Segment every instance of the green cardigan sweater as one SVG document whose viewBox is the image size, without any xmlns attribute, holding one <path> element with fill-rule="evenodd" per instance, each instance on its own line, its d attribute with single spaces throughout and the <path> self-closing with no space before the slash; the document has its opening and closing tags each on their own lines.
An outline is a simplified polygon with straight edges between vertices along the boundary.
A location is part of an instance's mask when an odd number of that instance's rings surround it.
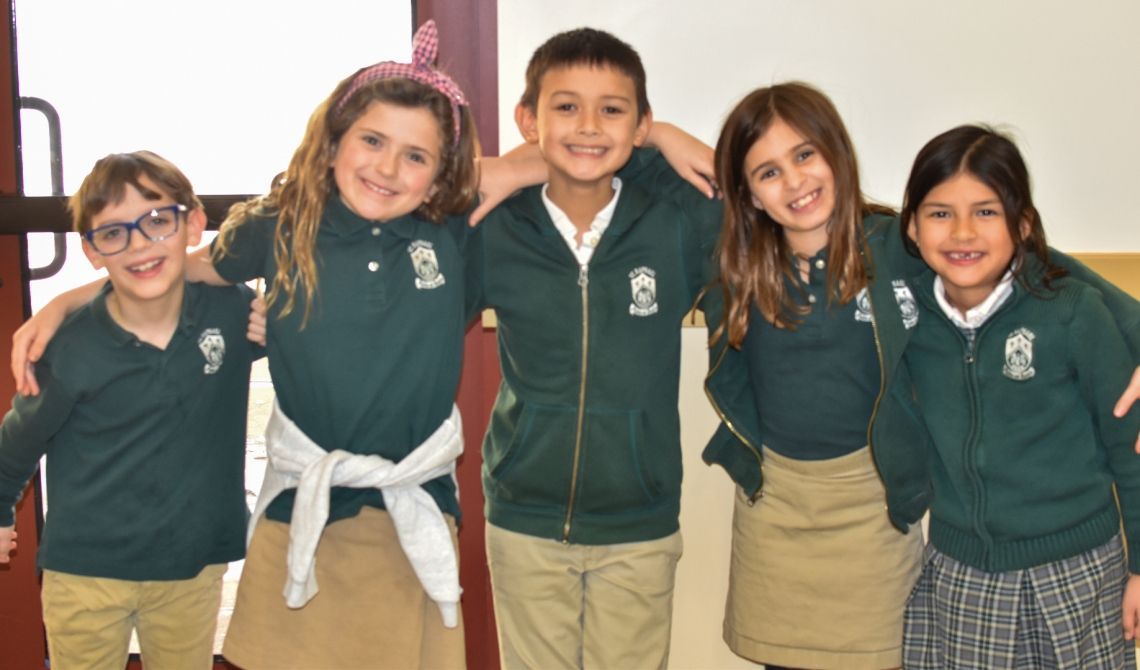
<svg viewBox="0 0 1140 670">
<path fill-rule="evenodd" d="M 1103 544 L 1119 531 L 1120 521 L 1113 493 L 1114 482 L 1130 547 L 1140 538 L 1140 458 L 1133 449 L 1140 424 L 1140 408 L 1134 408 L 1123 420 L 1112 417 L 1112 408 L 1133 372 L 1133 358 L 1098 290 L 1074 278 L 1055 280 L 1053 292 L 1036 285 L 1032 292 L 1016 281 L 1013 295 L 976 331 L 973 342 L 951 322 L 936 302 L 932 289 L 934 275 L 929 270 L 914 282 L 923 326 L 914 333 L 904 356 L 922 414 L 932 438 L 928 461 L 934 496 L 931 506 L 930 540 L 939 550 L 973 567 L 993 572 L 1022 569 L 1073 556 Z M 1131 552 L 1130 571 L 1140 573 L 1140 552 Z M 1029 262 L 1026 274 L 1040 274 L 1036 263 Z"/>
</svg>

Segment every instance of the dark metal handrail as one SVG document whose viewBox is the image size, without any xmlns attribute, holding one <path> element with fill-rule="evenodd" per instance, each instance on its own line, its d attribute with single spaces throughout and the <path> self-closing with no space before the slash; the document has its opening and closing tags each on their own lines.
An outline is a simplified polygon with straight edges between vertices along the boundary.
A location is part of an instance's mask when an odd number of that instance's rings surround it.
<svg viewBox="0 0 1140 670">
<path fill-rule="evenodd" d="M 63 182 L 62 147 L 60 118 L 56 109 L 48 101 L 35 97 L 20 97 L 19 102 L 20 108 L 38 111 L 44 115 L 48 125 L 51 183 L 53 196 L 60 197 L 64 195 Z M 53 276 L 62 268 L 66 261 L 66 242 L 63 232 L 56 232 L 54 236 L 54 253 L 52 261 L 45 266 L 29 269 L 29 280 L 37 280 Z"/>
</svg>

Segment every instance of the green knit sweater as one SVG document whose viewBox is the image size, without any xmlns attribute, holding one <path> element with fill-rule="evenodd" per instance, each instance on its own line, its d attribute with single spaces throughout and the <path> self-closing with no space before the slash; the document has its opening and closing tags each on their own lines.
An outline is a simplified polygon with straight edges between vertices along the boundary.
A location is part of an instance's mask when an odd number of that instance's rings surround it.
<svg viewBox="0 0 1140 670">
<path fill-rule="evenodd" d="M 914 282 L 923 326 L 914 331 L 904 357 L 932 442 L 929 461 L 934 497 L 931 507 L 931 542 L 941 551 L 973 567 L 994 572 L 1026 568 L 1073 556 L 1107 542 L 1121 527 L 1112 488 L 1115 483 L 1130 547 L 1140 536 L 1140 457 L 1132 451 L 1140 424 L 1140 408 L 1134 408 L 1123 421 L 1110 414 L 1120 392 L 1127 384 L 1134 366 L 1126 343 L 1097 289 L 1070 277 L 1054 282 L 1055 292 L 1038 288 L 1031 292 L 1015 281 L 1015 292 L 975 333 L 974 342 L 945 316 L 933 297 L 933 273 L 928 272 Z M 1140 552 L 1132 552 L 1130 570 L 1140 573 Z M 1026 275 L 1040 274 L 1032 262 Z"/>
</svg>

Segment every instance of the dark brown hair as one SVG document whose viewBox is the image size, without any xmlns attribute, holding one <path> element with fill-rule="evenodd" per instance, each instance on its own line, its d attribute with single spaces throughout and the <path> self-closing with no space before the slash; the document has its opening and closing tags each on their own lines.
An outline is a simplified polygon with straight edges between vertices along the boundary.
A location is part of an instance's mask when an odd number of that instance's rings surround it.
<svg viewBox="0 0 1140 670">
<path fill-rule="evenodd" d="M 921 256 L 917 246 L 910 238 L 907 231 L 924 199 L 934 188 L 959 174 L 969 174 L 997 193 L 1004 209 L 1007 229 L 1016 250 L 1010 264 L 1014 275 L 1025 286 L 1032 288 L 1022 274 L 1025 255 L 1029 252 L 1039 259 L 1045 268 L 1041 281 L 1047 290 L 1052 280 L 1068 274 L 1064 269 L 1051 263 L 1042 219 L 1032 200 L 1031 182 L 1027 167 L 1015 143 L 1009 138 L 992 128 L 982 125 L 962 125 L 945 132 L 930 140 L 918 153 L 907 181 L 900 218 L 903 224 L 900 228 L 905 246 L 912 255 Z"/>
<path fill-rule="evenodd" d="M 638 53 L 628 44 L 606 32 L 589 28 L 580 28 L 554 35 L 536 50 L 529 61 L 526 72 L 526 86 L 519 103 L 529 109 L 534 110 L 537 104 L 543 77 L 549 70 L 577 65 L 612 68 L 631 78 L 635 88 L 639 122 L 650 110 L 647 93 L 645 71 Z"/>
</svg>

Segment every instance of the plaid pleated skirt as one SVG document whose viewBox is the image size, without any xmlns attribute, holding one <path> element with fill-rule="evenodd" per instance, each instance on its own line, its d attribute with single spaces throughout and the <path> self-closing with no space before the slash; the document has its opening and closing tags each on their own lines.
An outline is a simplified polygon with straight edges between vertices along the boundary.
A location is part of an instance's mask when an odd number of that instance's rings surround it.
<svg viewBox="0 0 1140 670">
<path fill-rule="evenodd" d="M 1061 669 L 1104 670 L 1135 669 L 1135 644 L 1124 639 L 1122 625 L 1122 598 L 1128 573 L 1121 539 L 1119 535 L 1107 544 L 1077 556 L 1024 570 L 990 573 L 969 567 L 928 546 L 924 568 L 906 609 L 904 643 L 904 667 L 910 670 L 988 669 L 1035 670 Z"/>
</svg>

